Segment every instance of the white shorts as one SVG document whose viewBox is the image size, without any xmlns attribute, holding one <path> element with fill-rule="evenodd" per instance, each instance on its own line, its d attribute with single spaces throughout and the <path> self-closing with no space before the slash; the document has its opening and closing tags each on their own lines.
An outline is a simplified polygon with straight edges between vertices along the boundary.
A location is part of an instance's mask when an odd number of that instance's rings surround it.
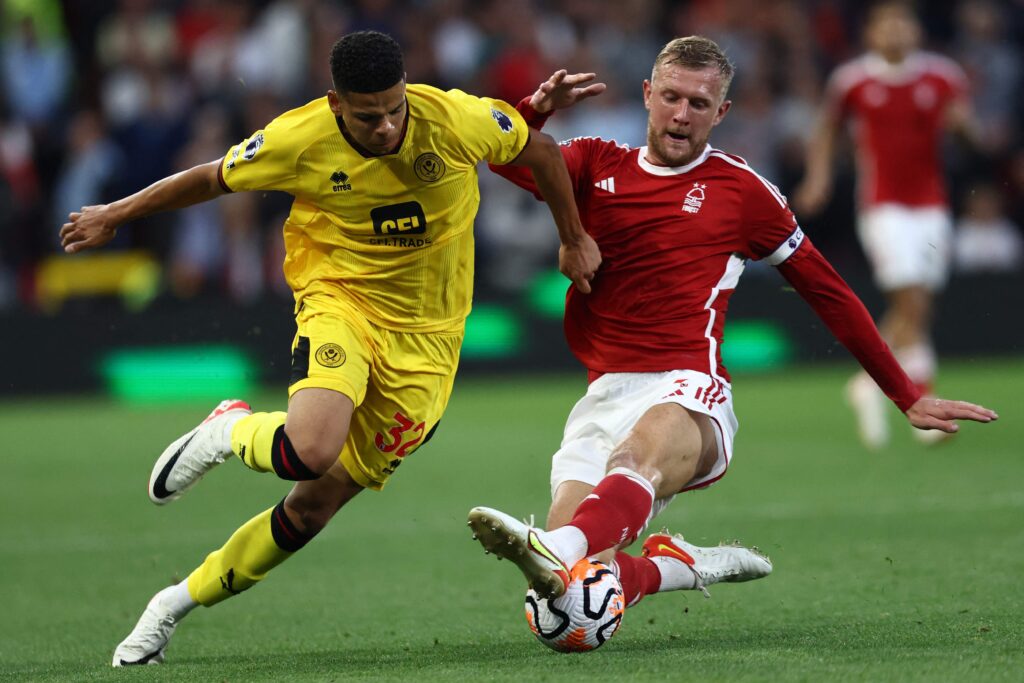
<svg viewBox="0 0 1024 683">
<path fill-rule="evenodd" d="M 732 447 L 738 423 L 733 411 L 731 386 L 704 373 L 686 370 L 653 373 L 610 373 L 602 376 L 589 385 L 587 392 L 576 404 L 568 417 L 561 446 L 552 459 L 551 484 L 552 498 L 563 481 L 579 481 L 595 487 L 605 475 L 608 460 L 614 448 L 625 439 L 640 417 L 654 405 L 675 403 L 695 412 L 708 415 L 715 426 L 718 458 L 710 473 L 689 482 L 681 491 L 709 486 L 724 475 L 731 459 Z M 656 502 L 653 517 L 670 501 L 670 497 Z"/>
<path fill-rule="evenodd" d="M 896 204 L 880 204 L 862 212 L 858 222 L 858 234 L 866 255 L 872 267 L 877 285 L 882 291 L 890 291 L 910 286 L 923 286 L 933 291 L 941 289 L 948 278 L 952 237 L 952 223 L 948 211 L 943 207 L 912 208 Z"/>
</svg>

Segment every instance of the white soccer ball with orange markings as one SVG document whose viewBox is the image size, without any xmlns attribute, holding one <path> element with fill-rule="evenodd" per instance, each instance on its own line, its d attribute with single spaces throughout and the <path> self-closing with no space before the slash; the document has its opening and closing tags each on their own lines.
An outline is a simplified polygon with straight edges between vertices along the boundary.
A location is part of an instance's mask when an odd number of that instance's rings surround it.
<svg viewBox="0 0 1024 683">
<path fill-rule="evenodd" d="M 622 589 L 619 580 L 605 564 L 584 558 L 571 569 L 569 586 L 562 596 L 551 600 L 539 598 L 533 590 L 528 590 L 525 601 L 525 612 L 530 628 L 539 641 L 552 649 L 562 652 L 581 652 L 596 649 L 613 636 L 620 626 L 625 607 Z"/>
</svg>

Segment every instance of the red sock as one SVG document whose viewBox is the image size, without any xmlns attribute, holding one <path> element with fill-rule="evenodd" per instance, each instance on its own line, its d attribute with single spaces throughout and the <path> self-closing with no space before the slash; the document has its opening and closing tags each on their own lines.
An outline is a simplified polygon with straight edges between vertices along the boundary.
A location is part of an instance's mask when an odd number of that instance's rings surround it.
<svg viewBox="0 0 1024 683">
<path fill-rule="evenodd" d="M 615 561 L 618 566 L 618 576 L 623 592 L 624 599 L 627 607 L 631 607 L 640 601 L 644 596 L 658 592 L 661 582 L 661 574 L 656 564 L 647 558 L 631 556 L 623 552 L 618 552 L 615 556 Z"/>
<path fill-rule="evenodd" d="M 633 472 L 624 468 L 615 468 L 607 474 L 577 508 L 569 524 L 579 529 L 587 539 L 588 547 L 586 555 L 593 555 L 622 543 L 627 545 L 635 540 L 645 526 L 651 514 L 654 492 L 649 482 Z"/>
</svg>

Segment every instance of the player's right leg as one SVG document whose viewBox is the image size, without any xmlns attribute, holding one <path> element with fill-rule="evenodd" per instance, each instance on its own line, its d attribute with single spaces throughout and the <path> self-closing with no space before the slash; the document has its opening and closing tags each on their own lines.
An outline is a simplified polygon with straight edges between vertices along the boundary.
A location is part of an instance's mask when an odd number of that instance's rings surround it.
<svg viewBox="0 0 1024 683">
<path fill-rule="evenodd" d="M 358 312 L 336 303 L 307 297 L 296 316 L 297 333 L 293 341 L 289 407 L 289 412 L 251 412 L 249 406 L 239 401 L 224 401 L 204 422 L 169 446 L 156 462 L 150 479 L 149 498 L 159 505 L 177 499 L 212 467 L 234 454 L 249 468 L 261 472 L 272 472 L 284 480 L 302 481 L 317 479 L 334 464 L 345 441 L 355 406 L 360 405 L 366 393 L 371 357 L 379 343 L 377 332 Z"/>
<path fill-rule="evenodd" d="M 709 597 L 705 587 L 716 583 L 749 581 L 767 576 L 772 570 L 770 560 L 756 548 L 746 548 L 737 544 L 721 544 L 715 547 L 702 547 L 685 542 L 681 536 L 663 532 L 650 535 L 643 544 L 641 556 L 630 555 L 617 547 L 601 552 L 596 559 L 609 566 L 619 579 L 627 606 L 635 606 L 645 595 L 676 590 L 700 590 Z M 547 529 L 551 530 L 569 523 L 576 509 L 595 487 L 580 481 L 566 480 L 557 487 L 547 521 Z M 657 499 L 652 519 L 671 502 L 673 497 Z"/>
<path fill-rule="evenodd" d="M 886 297 L 886 309 L 877 326 L 906 373 L 924 394 L 930 394 L 936 372 L 936 358 L 930 334 L 934 295 L 944 284 L 948 276 L 952 231 L 950 217 L 944 209 L 937 207 L 913 208 L 895 204 L 883 204 L 864 211 L 858 222 L 858 235 L 871 266 L 876 284 Z M 861 440 L 868 448 L 876 449 L 889 441 L 889 427 L 887 419 L 888 401 L 867 374 L 861 371 L 847 385 L 847 399 L 854 411 Z M 945 432 L 914 430 L 914 434 L 926 440 L 948 437 Z"/>
<path fill-rule="evenodd" d="M 925 396 L 933 395 L 937 366 L 936 354 L 931 339 L 931 324 L 934 300 L 934 294 L 927 284 L 904 287 L 886 294 L 889 306 L 879 328 L 885 329 L 895 357 L 910 379 Z M 954 435 L 938 430 L 923 430 L 912 428 L 912 436 L 923 444 L 936 444 L 947 440 Z"/>
<path fill-rule="evenodd" d="M 251 519 L 236 531 L 221 548 L 212 553 L 183 581 L 160 591 L 151 599 L 133 630 L 115 649 L 113 666 L 161 663 L 164 658 L 164 652 L 178 624 L 191 610 L 200 605 L 209 607 L 246 590 L 265 577 L 268 572 L 306 545 L 329 521 L 340 508 L 362 490 L 336 458 L 336 464 L 317 480 L 298 482 L 281 502 Z"/>
<path fill-rule="evenodd" d="M 251 470 L 273 472 L 283 479 L 297 481 L 317 479 L 333 465 L 344 443 L 355 404 L 352 398 L 333 389 L 309 387 L 292 394 L 288 412 L 253 412 L 243 401 L 229 400 L 221 402 L 201 424 L 171 444 L 156 461 L 149 481 L 149 496 L 154 503 L 162 505 L 178 499 L 208 471 L 235 453 Z"/>
<path fill-rule="evenodd" d="M 232 455 L 231 440 L 232 428 L 244 417 L 252 414 L 249 404 L 239 400 L 229 399 L 223 401 L 197 426 L 169 445 L 158 458 L 153 467 L 148 486 L 149 497 L 155 504 L 162 505 L 178 499 L 208 471 Z"/>
<path fill-rule="evenodd" d="M 625 439 L 615 447 L 607 464 L 608 470 L 574 510 L 568 523 L 551 531 L 536 529 L 492 508 L 475 508 L 470 512 L 469 524 L 486 550 L 515 563 L 540 597 L 557 597 L 563 593 L 567 584 L 568 570 L 579 560 L 634 541 L 651 518 L 655 498 L 672 496 L 691 483 L 707 478 L 719 462 L 718 443 L 709 416 L 690 410 L 674 399 L 650 405 L 648 398 L 647 408 L 635 423 Z M 655 396 L 668 393 L 655 383 Z M 667 388 L 674 391 L 679 385 L 671 384 Z"/>
<path fill-rule="evenodd" d="M 379 333 L 360 312 L 338 299 L 314 295 L 304 298 L 296 317 L 297 332 L 292 347 L 288 413 L 260 413 L 241 419 L 232 430 L 231 443 L 233 451 L 246 466 L 257 471 L 274 473 L 282 479 L 300 481 L 316 479 L 334 465 L 345 442 L 355 408 L 362 405 L 366 395 L 372 360 L 379 352 L 380 342 Z"/>
<path fill-rule="evenodd" d="M 854 415 L 858 436 L 863 446 L 870 450 L 878 450 L 888 443 L 890 436 L 887 411 L 888 407 L 888 400 L 872 378 L 862 370 L 849 379 L 845 387 L 846 400 Z"/>
</svg>

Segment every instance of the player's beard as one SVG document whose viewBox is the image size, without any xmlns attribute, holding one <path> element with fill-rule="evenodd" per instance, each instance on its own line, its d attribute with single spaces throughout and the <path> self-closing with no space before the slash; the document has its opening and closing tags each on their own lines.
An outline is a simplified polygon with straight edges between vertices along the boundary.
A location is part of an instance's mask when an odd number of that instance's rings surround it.
<svg viewBox="0 0 1024 683">
<path fill-rule="evenodd" d="M 649 150 L 653 151 L 657 158 L 657 161 L 669 167 L 680 167 L 688 164 L 697 158 L 703 150 L 707 143 L 709 134 L 699 139 L 692 136 L 687 138 L 683 144 L 670 144 L 667 139 L 668 135 L 667 130 L 656 131 L 649 121 L 647 141 Z"/>
</svg>

